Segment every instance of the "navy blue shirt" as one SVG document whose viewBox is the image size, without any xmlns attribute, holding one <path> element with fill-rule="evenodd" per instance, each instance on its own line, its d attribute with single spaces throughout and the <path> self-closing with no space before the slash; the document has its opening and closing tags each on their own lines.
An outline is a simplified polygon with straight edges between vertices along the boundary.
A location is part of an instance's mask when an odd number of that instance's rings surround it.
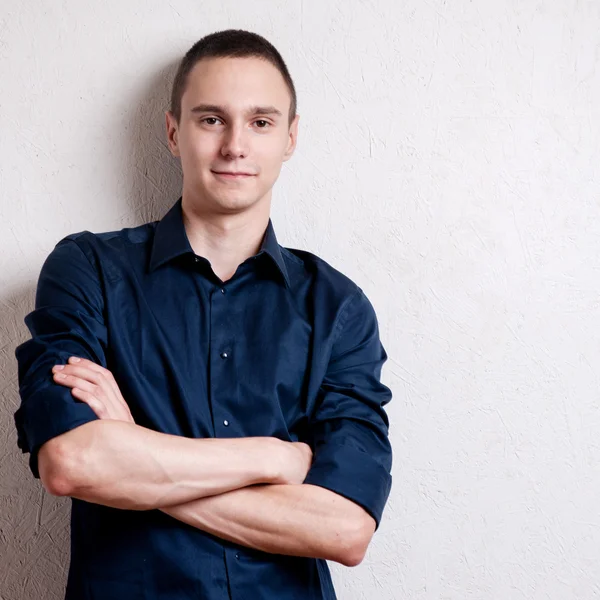
<svg viewBox="0 0 600 600">
<path fill-rule="evenodd" d="M 68 235 L 57 244 L 41 268 L 34 310 L 24 319 L 33 337 L 16 348 L 21 404 L 15 415 L 19 447 L 30 454 L 30 469 L 38 479 L 37 451 L 49 439 L 98 418 L 87 404 L 74 399 L 70 389 L 53 382 L 51 368 L 73 356 L 85 357 L 111 370 L 137 424 L 159 432 L 194 438 L 268 436 L 311 444 L 315 458 L 304 483 L 321 486 L 360 504 L 379 523 L 391 486 L 391 451 L 385 407 L 392 392 L 379 379 L 387 355 L 381 343 L 374 308 L 359 286 L 317 256 L 305 251 L 279 246 L 270 219 L 259 252 L 239 265 L 231 280 L 221 281 L 206 258 L 194 254 L 184 229 L 180 197 L 163 219 L 132 228 L 96 234 L 86 231 Z M 335 599 L 327 562 L 319 559 L 270 554 L 227 542 L 179 521 L 159 510 L 139 511 L 121 510 L 72 498 L 71 529 L 71 556 L 66 599 L 137 600 L 300 600 Z"/>
</svg>

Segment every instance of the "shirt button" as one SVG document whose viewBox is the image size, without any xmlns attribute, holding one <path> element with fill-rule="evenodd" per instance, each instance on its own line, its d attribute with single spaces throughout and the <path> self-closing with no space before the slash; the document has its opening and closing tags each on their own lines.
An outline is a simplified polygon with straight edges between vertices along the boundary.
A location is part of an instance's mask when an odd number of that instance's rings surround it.
<svg viewBox="0 0 600 600">
<path fill-rule="evenodd" d="M 201 259 L 197 256 L 194 257 L 195 262 L 199 262 L 200 260 Z"/>
<path fill-rule="evenodd" d="M 236 552 L 235 557 L 238 561 L 240 559 L 240 555 L 241 554 L 237 553 Z"/>
<path fill-rule="evenodd" d="M 223 421 L 225 422 L 223 422 L 225 426 L 228 426 L 229 424 L 230 423 L 226 420 Z"/>
<path fill-rule="evenodd" d="M 222 294 L 225 294 L 225 289 L 221 288 L 221 290 L 220 290 Z"/>
<path fill-rule="evenodd" d="M 227 352 L 223 352 L 219 355 L 224 359 L 228 357 L 228 356 Z"/>
</svg>

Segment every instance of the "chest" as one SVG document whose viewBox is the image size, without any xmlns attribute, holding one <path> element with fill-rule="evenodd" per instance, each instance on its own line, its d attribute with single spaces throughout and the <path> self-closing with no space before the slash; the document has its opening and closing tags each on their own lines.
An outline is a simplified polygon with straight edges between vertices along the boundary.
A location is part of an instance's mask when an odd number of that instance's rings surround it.
<svg viewBox="0 0 600 600">
<path fill-rule="evenodd" d="M 114 286 L 106 304 L 111 369 L 137 423 L 159 431 L 193 437 L 241 437 L 263 435 L 295 440 L 300 434 L 312 409 L 312 401 L 308 392 L 314 368 L 313 356 L 316 343 L 309 308 L 275 279 L 256 280 L 241 277 L 219 286 L 198 277 L 173 277 L 159 282 L 124 279 Z"/>
</svg>

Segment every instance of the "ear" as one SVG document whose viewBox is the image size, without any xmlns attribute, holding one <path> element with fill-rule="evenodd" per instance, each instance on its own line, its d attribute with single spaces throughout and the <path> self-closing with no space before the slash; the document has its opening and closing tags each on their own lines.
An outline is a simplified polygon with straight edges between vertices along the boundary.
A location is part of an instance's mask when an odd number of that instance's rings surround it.
<svg viewBox="0 0 600 600">
<path fill-rule="evenodd" d="M 283 158 L 283 161 L 287 161 L 293 154 L 297 144 L 298 128 L 298 122 L 300 117 L 297 113 L 289 127 L 288 142 Z"/>
<path fill-rule="evenodd" d="M 167 137 L 169 148 L 173 156 L 180 157 L 178 142 L 178 126 L 175 118 L 171 111 L 167 110 L 165 113 L 166 125 Z"/>
</svg>

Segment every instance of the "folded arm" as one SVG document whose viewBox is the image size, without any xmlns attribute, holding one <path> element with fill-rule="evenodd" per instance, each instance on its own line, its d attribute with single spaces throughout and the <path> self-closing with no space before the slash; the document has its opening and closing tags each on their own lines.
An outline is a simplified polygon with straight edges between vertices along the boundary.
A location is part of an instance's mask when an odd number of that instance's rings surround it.
<svg viewBox="0 0 600 600">
<path fill-rule="evenodd" d="M 48 491 L 118 508 L 148 509 L 180 503 L 258 483 L 302 482 L 313 455 L 305 444 L 288 444 L 272 438 L 222 439 L 192 439 L 156 432 L 136 425 L 112 375 L 106 368 L 107 331 L 104 318 L 104 299 L 93 256 L 88 256 L 74 239 L 78 236 L 69 236 L 59 242 L 44 263 L 39 277 L 34 310 L 24 319 L 33 337 L 16 348 L 21 405 L 15 414 L 19 448 L 30 453 L 30 467 L 35 477 L 41 478 Z M 106 372 L 102 380 L 109 392 L 105 407 L 96 400 L 88 403 L 58 379 L 59 373 L 53 373 L 55 365 L 65 365 L 72 356 L 80 357 L 82 364 L 68 364 L 70 369 L 79 369 L 84 362 L 94 367 L 87 384 L 92 385 L 99 372 Z"/>
<path fill-rule="evenodd" d="M 102 295 L 92 261 L 71 238 L 59 243 L 42 268 L 36 298 L 36 310 L 25 319 L 33 338 L 16 349 L 22 405 L 15 415 L 19 447 L 30 454 L 31 471 L 44 482 L 49 491 L 121 508 L 138 509 L 159 508 L 180 520 L 221 537 L 268 552 L 329 558 L 351 565 L 359 561 L 380 518 L 390 487 L 391 450 L 387 438 L 387 419 L 382 407 L 389 399 L 389 390 L 379 382 L 379 373 L 386 356 L 379 342 L 375 316 L 361 291 L 348 303 L 334 330 L 341 333 L 335 341 L 313 422 L 311 444 L 316 456 L 306 479 L 307 453 L 298 445 L 265 438 L 226 440 L 193 440 L 150 431 L 116 415 L 98 417 L 96 404 L 87 402 L 82 391 L 49 379 L 53 365 L 66 363 L 71 356 L 79 356 L 105 369 L 106 330 L 103 319 Z M 283 474 L 279 466 L 289 464 L 288 456 L 297 465 Z M 261 450 L 253 451 L 251 444 L 262 442 Z M 276 484 L 247 487 L 260 482 Z M 272 459 L 280 460 L 274 470 Z"/>
<path fill-rule="evenodd" d="M 272 485 L 251 487 L 165 509 L 166 513 L 188 524 L 222 538 L 266 552 L 323 558 L 354 566 L 362 561 L 373 534 L 379 524 L 390 490 L 392 452 L 388 437 L 388 419 L 383 407 L 391 400 L 391 391 L 380 382 L 381 367 L 388 356 L 380 342 L 376 317 L 372 306 L 362 291 L 358 290 L 346 305 L 337 322 L 339 334 L 332 344 L 331 359 L 319 391 L 318 406 L 311 423 L 311 445 L 314 451 L 314 460 L 303 485 Z"/>
<path fill-rule="evenodd" d="M 348 566 L 355 566 L 362 561 L 375 528 L 375 520 L 364 509 L 347 499 L 324 488 L 305 484 L 301 485 L 260 485 L 237 490 L 216 496 L 161 509 L 166 513 L 187 524 L 222 538 L 251 548 L 270 553 L 319 558 L 336 561 Z"/>
<path fill-rule="evenodd" d="M 391 449 L 387 435 L 387 418 L 383 408 L 391 396 L 389 389 L 379 382 L 380 369 L 386 357 L 378 338 L 375 315 L 363 294 L 356 296 L 344 314 L 344 333 L 336 340 L 327 372 L 319 391 L 318 406 L 311 423 L 311 444 L 315 450 L 314 460 L 302 485 L 257 485 L 175 505 L 161 507 L 162 511 L 187 524 L 227 540 L 266 552 L 329 559 L 350 566 L 358 564 L 363 558 L 374 531 L 378 525 L 390 488 Z M 70 373 L 63 385 L 72 388 L 77 397 L 91 404 L 95 397 L 108 398 L 111 394 L 105 380 L 99 383 L 107 390 L 84 393 L 93 378 L 87 370 L 80 371 L 71 364 L 63 372 Z M 88 367 L 97 368 L 91 363 L 84 361 Z"/>
<path fill-rule="evenodd" d="M 259 483 L 285 482 L 290 470 L 280 459 L 284 454 L 295 460 L 284 442 L 271 438 L 210 439 L 193 439 L 156 432 L 128 422 L 109 419 L 102 419 L 84 424 L 45 443 L 39 451 L 39 473 L 46 489 L 54 495 L 62 495 L 117 508 L 135 510 L 146 510 L 178 504 Z"/>
<path fill-rule="evenodd" d="M 71 484 L 63 494 L 94 502 L 124 508 L 138 508 L 131 502 L 142 502 L 141 508 L 159 508 L 165 513 L 187 524 L 225 539 L 266 552 L 329 559 L 351 566 L 361 561 L 375 526 L 375 521 L 361 506 L 329 490 L 311 485 L 300 485 L 310 468 L 310 459 L 296 467 L 297 480 L 287 485 L 256 485 L 247 479 L 257 473 L 258 465 L 287 456 L 280 464 L 290 471 L 294 457 L 289 450 L 306 448 L 305 460 L 313 457 L 310 448 L 304 444 L 287 443 L 271 438 L 208 439 L 194 440 L 151 432 L 126 421 L 125 403 L 109 371 L 86 359 L 70 360 L 68 365 L 54 368 L 54 378 L 62 385 L 71 389 L 72 394 L 92 407 L 101 420 L 81 426 L 56 439 L 68 436 L 71 445 L 81 448 L 78 452 L 69 451 L 70 456 L 84 456 L 76 460 L 76 473 L 85 475 L 86 483 Z M 171 505 L 161 504 L 155 493 L 170 482 L 171 495 L 185 492 L 196 493 L 195 498 Z M 51 439 L 41 449 L 39 459 L 41 479 L 51 480 L 44 451 L 56 441 Z M 200 488 L 200 483 L 212 491 L 234 478 L 239 489 L 216 495 Z M 168 472 L 172 474 L 165 483 L 162 476 Z M 182 482 L 188 482 L 190 487 L 182 489 Z M 260 450 L 271 450 L 261 457 Z M 196 456 L 191 454 L 193 444 Z"/>
</svg>

